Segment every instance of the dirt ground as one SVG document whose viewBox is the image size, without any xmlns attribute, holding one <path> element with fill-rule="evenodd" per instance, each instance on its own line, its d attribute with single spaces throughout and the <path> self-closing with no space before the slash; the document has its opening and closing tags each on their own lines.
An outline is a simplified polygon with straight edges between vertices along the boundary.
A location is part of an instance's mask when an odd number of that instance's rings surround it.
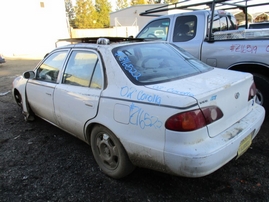
<svg viewBox="0 0 269 202">
<path fill-rule="evenodd" d="M 89 146 L 81 141 L 40 119 L 32 123 L 24 123 L 19 107 L 14 103 L 10 92 L 12 80 L 24 71 L 33 69 L 39 60 L 7 58 L 7 63 L 0 65 L 0 191 L 0 202 L 35 201 L 58 201 L 62 202 L 69 201 L 143 201 L 147 202 L 164 201 L 256 201 L 269 202 L 269 120 L 265 121 L 260 132 L 249 150 L 237 160 L 233 160 L 214 173 L 205 177 L 193 179 L 173 176 L 145 169 L 138 168 L 129 176 L 121 180 L 114 180 L 104 175 L 100 170 L 95 162 Z"/>
</svg>

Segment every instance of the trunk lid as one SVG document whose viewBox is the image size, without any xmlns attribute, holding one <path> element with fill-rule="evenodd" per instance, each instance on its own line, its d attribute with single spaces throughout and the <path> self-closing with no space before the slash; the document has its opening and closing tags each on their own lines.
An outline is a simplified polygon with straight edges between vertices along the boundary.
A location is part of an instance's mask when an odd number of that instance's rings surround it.
<svg viewBox="0 0 269 202">
<path fill-rule="evenodd" d="M 213 137 L 226 129 L 238 121 L 247 114 L 251 111 L 252 105 L 254 104 L 254 100 L 248 101 L 249 92 L 250 88 L 253 83 L 253 78 L 251 74 L 247 73 L 240 72 L 215 68 L 211 71 L 179 80 L 159 84 L 145 86 L 148 88 L 169 93 L 177 94 L 186 96 L 194 98 L 197 102 L 200 108 L 211 106 L 216 106 L 220 108 L 223 113 L 223 117 L 217 121 L 207 125 L 209 136 Z M 237 130 L 240 132 L 240 129 Z"/>
</svg>

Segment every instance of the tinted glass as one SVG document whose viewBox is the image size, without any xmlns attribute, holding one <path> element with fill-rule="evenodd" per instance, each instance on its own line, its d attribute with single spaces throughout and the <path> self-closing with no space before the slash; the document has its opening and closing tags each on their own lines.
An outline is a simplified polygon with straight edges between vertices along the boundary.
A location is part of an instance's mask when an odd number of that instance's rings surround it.
<svg viewBox="0 0 269 202">
<path fill-rule="evenodd" d="M 228 16 L 228 28 L 229 30 L 233 30 L 237 29 L 237 22 L 235 17 L 233 16 L 228 15 L 227 18 Z"/>
<path fill-rule="evenodd" d="M 269 23 L 259 23 L 261 24 L 258 23 L 256 24 L 250 24 L 249 27 L 251 29 L 256 29 L 269 28 Z"/>
<path fill-rule="evenodd" d="M 132 82 L 138 85 L 158 83 L 174 80 L 186 77 L 210 70 L 212 68 L 201 62 L 197 59 L 192 56 L 187 52 L 173 45 L 165 43 L 143 43 L 143 44 L 123 46 L 118 48 L 113 49 L 113 54 L 122 69 Z"/>
<path fill-rule="evenodd" d="M 216 15 L 214 18 L 212 29 L 212 31 L 213 33 L 219 31 L 233 30 L 237 29 L 236 22 L 236 21 L 235 17 L 230 15 L 220 16 Z M 208 26 L 209 28 L 209 25 Z"/>
<path fill-rule="evenodd" d="M 214 19 L 212 26 L 212 33 L 219 31 L 220 31 L 220 23 L 219 19 Z M 210 27 L 210 20 L 209 23 L 208 27 Z"/>
<path fill-rule="evenodd" d="M 173 37 L 173 41 L 176 42 L 181 42 L 188 41 L 194 38 L 196 34 L 197 24 L 197 17 L 193 15 L 189 15 L 191 16 L 181 16 L 177 18 L 174 31 Z"/>
<path fill-rule="evenodd" d="M 213 33 L 217 31 L 223 31 L 227 30 L 228 27 L 225 15 L 224 17 L 217 16 L 219 17 L 215 17 L 213 22 L 212 31 Z"/>
<path fill-rule="evenodd" d="M 228 30 L 228 27 L 226 17 L 221 17 L 220 20 L 220 30 L 223 31 Z"/>
</svg>

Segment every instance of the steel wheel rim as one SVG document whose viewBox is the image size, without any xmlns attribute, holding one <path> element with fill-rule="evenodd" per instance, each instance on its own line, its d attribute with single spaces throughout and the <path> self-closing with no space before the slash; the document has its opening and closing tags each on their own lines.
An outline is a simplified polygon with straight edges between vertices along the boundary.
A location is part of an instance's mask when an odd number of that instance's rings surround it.
<svg viewBox="0 0 269 202">
<path fill-rule="evenodd" d="M 22 106 L 22 99 L 19 93 L 15 93 L 15 99 L 17 103 L 21 108 Z"/>
<path fill-rule="evenodd" d="M 260 105 L 263 105 L 264 100 L 263 102 L 263 96 L 261 92 L 257 89 L 256 93 L 256 97 L 255 102 Z"/>
<path fill-rule="evenodd" d="M 98 135 L 96 141 L 96 145 L 98 152 L 99 157 L 102 163 L 107 169 L 114 170 L 118 167 L 119 161 L 119 154 L 118 149 L 114 142 L 110 137 L 110 136 L 105 133 L 102 133 Z"/>
</svg>

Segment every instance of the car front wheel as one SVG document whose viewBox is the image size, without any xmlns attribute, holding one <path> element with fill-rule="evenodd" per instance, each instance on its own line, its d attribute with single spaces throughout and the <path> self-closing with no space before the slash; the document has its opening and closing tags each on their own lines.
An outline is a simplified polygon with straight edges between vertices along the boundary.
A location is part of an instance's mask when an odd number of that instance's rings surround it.
<svg viewBox="0 0 269 202">
<path fill-rule="evenodd" d="M 98 125 L 93 128 L 91 135 L 91 146 L 94 157 L 97 163 L 103 172 L 107 175 L 113 178 L 118 179 L 125 177 L 133 171 L 135 167 L 130 161 L 126 152 L 124 148 L 116 136 L 108 129 L 102 126 Z"/>
<path fill-rule="evenodd" d="M 20 93 L 17 91 L 14 92 L 14 97 L 16 102 L 21 109 L 22 107 L 22 99 Z"/>
<path fill-rule="evenodd" d="M 15 100 L 18 105 L 22 111 L 23 117 L 24 115 L 24 119 L 27 123 L 28 122 L 34 121 L 35 118 L 32 112 L 30 111 L 32 110 L 28 110 L 31 112 L 28 114 L 24 113 L 23 110 L 23 103 L 21 95 L 17 90 L 15 90 L 14 95 Z"/>
</svg>

